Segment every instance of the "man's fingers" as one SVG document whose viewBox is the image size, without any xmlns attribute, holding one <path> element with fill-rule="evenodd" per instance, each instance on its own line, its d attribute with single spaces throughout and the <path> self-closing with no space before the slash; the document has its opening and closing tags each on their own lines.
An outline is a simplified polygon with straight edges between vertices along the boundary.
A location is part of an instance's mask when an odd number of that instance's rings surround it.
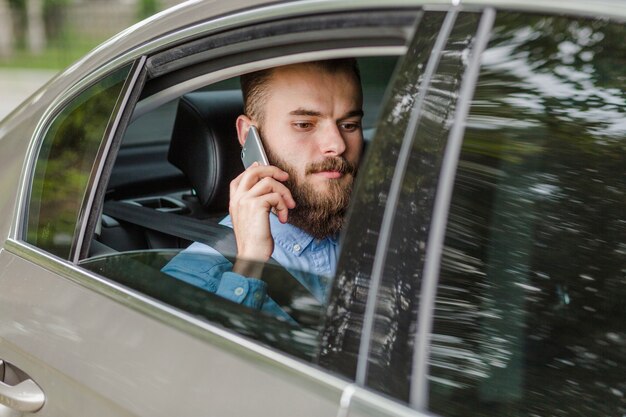
<svg viewBox="0 0 626 417">
<path fill-rule="evenodd" d="M 294 208 L 296 204 L 288 188 L 280 182 L 288 179 L 288 174 L 276 167 L 272 166 L 263 166 L 253 165 L 230 182 L 230 190 L 231 202 L 241 200 L 239 199 L 250 197 L 260 197 L 266 194 L 273 193 L 279 193 L 285 201 L 285 205 L 289 208 Z"/>
<path fill-rule="evenodd" d="M 275 192 L 273 193 L 267 194 L 263 197 L 268 204 L 269 202 L 269 209 L 273 208 L 278 218 L 281 223 L 286 223 L 288 219 L 288 206 L 284 198 L 280 193 Z"/>
<path fill-rule="evenodd" d="M 240 177 L 237 189 L 243 191 L 247 191 L 264 178 L 269 177 L 281 182 L 287 180 L 289 176 L 286 172 L 274 166 L 250 166 Z"/>
<path fill-rule="evenodd" d="M 274 193 L 279 193 L 284 200 L 288 208 L 294 208 L 296 203 L 291 194 L 290 190 L 283 184 L 270 177 L 265 177 L 255 184 L 249 191 L 249 196 L 254 197 L 260 197 L 267 194 Z"/>
<path fill-rule="evenodd" d="M 261 213 L 267 213 L 273 209 L 273 210 L 281 222 L 285 223 L 287 221 L 289 208 L 288 203 L 280 193 L 276 192 L 269 193 L 266 193 L 261 196 L 256 196 L 246 195 L 246 197 L 240 200 L 237 208 L 239 213 L 247 213 L 250 215 Z"/>
</svg>

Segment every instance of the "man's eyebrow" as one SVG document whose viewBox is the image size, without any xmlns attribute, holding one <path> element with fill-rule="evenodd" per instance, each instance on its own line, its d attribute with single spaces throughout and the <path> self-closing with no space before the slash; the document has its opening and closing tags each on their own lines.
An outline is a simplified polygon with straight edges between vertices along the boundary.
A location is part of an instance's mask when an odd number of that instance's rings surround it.
<svg viewBox="0 0 626 417">
<path fill-rule="evenodd" d="M 321 117 L 322 113 L 318 111 L 312 110 L 308 110 L 303 108 L 299 108 L 292 111 L 288 115 L 300 116 L 304 116 Z M 353 117 L 363 117 L 364 113 L 363 110 L 359 109 L 357 110 L 353 110 L 348 112 L 340 118 L 340 120 L 347 119 Z"/>
<path fill-rule="evenodd" d="M 310 116 L 319 117 L 322 115 L 321 112 L 316 111 L 312 110 L 302 109 L 304 108 L 299 108 L 295 110 L 294 110 L 289 113 L 289 115 L 300 116 Z"/>
<path fill-rule="evenodd" d="M 347 119 L 353 117 L 361 117 L 361 119 L 364 115 L 364 113 L 362 109 L 357 109 L 359 110 L 353 110 L 345 114 L 341 119 Z"/>
</svg>

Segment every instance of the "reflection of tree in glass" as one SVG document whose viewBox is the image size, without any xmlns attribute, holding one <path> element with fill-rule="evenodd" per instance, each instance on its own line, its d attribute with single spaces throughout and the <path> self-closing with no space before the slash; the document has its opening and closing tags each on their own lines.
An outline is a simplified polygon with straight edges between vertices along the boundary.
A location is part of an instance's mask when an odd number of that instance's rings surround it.
<svg viewBox="0 0 626 417">
<path fill-rule="evenodd" d="M 36 166 L 31 196 L 27 241 L 62 257 L 67 257 L 70 249 L 79 210 L 97 151 L 99 147 L 122 86 L 123 78 L 129 70 L 125 69 L 108 79 L 87 89 L 57 116 L 47 132 Z"/>
<path fill-rule="evenodd" d="M 435 410 L 445 410 L 448 415 L 561 415 L 623 415 L 626 411 L 626 380 L 622 377 L 626 359 L 626 284 L 623 273 L 626 263 L 626 224 L 624 217 L 626 181 L 626 76 L 623 69 L 626 65 L 623 27 L 603 21 L 500 14 L 497 20 L 472 106 L 450 216 L 434 332 L 432 404 Z"/>
<path fill-rule="evenodd" d="M 445 14 L 438 12 L 432 12 L 418 23 L 415 41 L 409 47 L 406 59 L 401 60 L 394 79 L 390 99 L 382 110 L 383 117 L 377 129 L 377 136 L 374 140 L 368 153 L 368 158 L 361 166 L 367 166 L 367 170 L 359 172 L 358 183 L 360 188 L 355 190 L 352 204 L 362 208 L 358 213 L 353 213 L 347 225 L 346 239 L 343 244 L 342 255 L 333 287 L 333 295 L 322 343 L 320 362 L 329 368 L 349 377 L 354 377 L 367 295 L 374 258 L 370 257 L 364 258 L 363 253 L 374 253 L 378 239 L 380 226 L 400 147 L 411 116 L 411 111 L 426 64 Z"/>
</svg>

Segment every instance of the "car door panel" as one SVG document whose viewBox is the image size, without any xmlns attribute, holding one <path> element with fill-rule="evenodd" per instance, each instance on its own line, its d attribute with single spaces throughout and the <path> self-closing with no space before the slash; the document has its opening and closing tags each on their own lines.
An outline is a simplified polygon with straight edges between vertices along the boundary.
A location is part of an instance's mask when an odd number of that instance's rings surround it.
<svg viewBox="0 0 626 417">
<path fill-rule="evenodd" d="M 349 387 L 353 392 L 350 398 L 350 407 L 345 416 L 346 417 L 428 417 L 432 415 L 412 409 L 391 399 L 362 388 Z"/>
</svg>

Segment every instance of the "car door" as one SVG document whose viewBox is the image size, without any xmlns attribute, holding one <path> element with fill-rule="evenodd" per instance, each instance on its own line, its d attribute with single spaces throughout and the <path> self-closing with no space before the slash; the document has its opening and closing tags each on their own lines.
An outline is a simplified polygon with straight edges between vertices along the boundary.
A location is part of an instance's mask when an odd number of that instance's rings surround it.
<svg viewBox="0 0 626 417">
<path fill-rule="evenodd" d="M 151 287 L 151 293 L 142 292 L 128 283 L 134 278 L 146 284 L 146 271 L 132 262 L 115 265 L 127 280 L 120 282 L 98 270 L 86 268 L 81 247 L 95 232 L 94 211 L 97 215 L 116 148 L 150 71 L 159 71 L 159 66 L 146 67 L 146 57 L 130 54 L 126 65 L 114 66 L 97 80 L 84 81 L 73 88 L 77 93 L 47 113 L 26 164 L 26 180 L 13 231 L 0 254 L 0 314 L 3 318 L 0 333 L 0 358 L 3 362 L 3 415 L 18 415 L 35 411 L 42 416 L 102 415 L 113 416 L 150 415 L 291 415 L 336 416 L 345 389 L 351 385 L 351 376 L 283 352 L 308 343 L 307 334 L 255 317 L 248 312 L 179 283 Z M 311 43 L 316 51 L 337 50 L 334 36 L 342 30 L 336 26 L 333 33 Z M 13 401 L 26 388 L 44 403 L 24 406 Z M 283 43 L 268 51 L 275 58 L 303 51 L 284 49 L 286 32 L 278 39 Z M 377 47 L 389 46 L 389 36 L 370 36 Z M 370 30 L 380 20 L 371 12 L 366 17 Z M 190 66 L 191 79 L 208 69 Z M 407 34 L 404 28 L 391 34 L 393 39 Z M 333 45 L 319 49 L 325 40 L 333 40 Z M 324 19 L 318 19 L 318 28 L 323 28 Z M 176 82 L 171 76 L 164 83 Z M 205 313 L 216 320 L 207 320 Z"/>
<path fill-rule="evenodd" d="M 364 327 L 359 342 L 347 343 L 350 333 L 329 332 L 332 343 L 326 358 L 342 367 L 348 362 L 357 384 L 350 392 L 350 415 L 410 415 L 399 403 L 437 415 L 622 415 L 624 411 L 624 280 L 624 146 L 624 76 L 614 71 L 623 66 L 623 47 L 618 43 L 624 28 L 619 19 L 553 13 L 549 10 L 527 13 L 487 8 L 474 11 L 450 11 L 441 21 L 439 50 L 428 78 L 417 71 L 407 73 L 408 80 L 422 80 L 422 94 L 408 88 L 395 90 L 421 97 L 422 106 L 406 136 L 405 162 L 388 192 L 377 196 L 385 208 L 378 238 L 370 240 L 380 248 L 373 260 L 352 267 L 358 274 L 343 274 L 339 298 L 333 299 L 338 328 Z M 367 243 L 361 239 L 348 240 L 346 251 L 356 250 Z M 378 134 L 387 136 L 392 128 L 382 122 Z M 387 119 L 402 121 L 388 109 Z M 374 393 L 383 393 L 400 401 L 384 399 Z"/>
</svg>

